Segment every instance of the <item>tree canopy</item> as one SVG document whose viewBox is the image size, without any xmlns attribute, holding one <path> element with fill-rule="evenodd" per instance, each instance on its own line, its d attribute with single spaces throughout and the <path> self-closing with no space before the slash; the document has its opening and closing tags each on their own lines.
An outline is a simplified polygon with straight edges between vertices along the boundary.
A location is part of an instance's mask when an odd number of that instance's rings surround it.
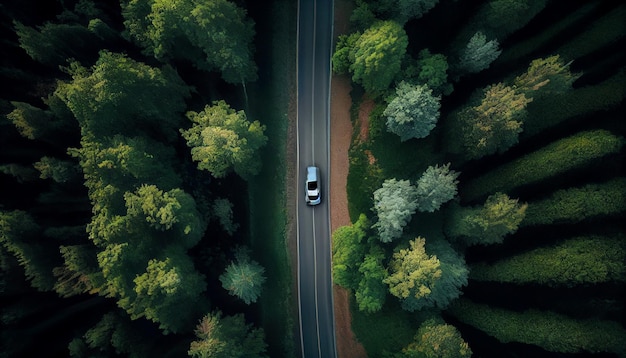
<svg viewBox="0 0 626 358">
<path fill-rule="evenodd" d="M 428 167 L 417 182 L 417 210 L 424 212 L 433 212 L 439 209 L 441 205 L 447 202 L 455 197 L 457 193 L 457 179 L 460 173 L 449 169 L 451 163 L 441 166 L 437 165 Z"/>
<path fill-rule="evenodd" d="M 400 237 L 404 228 L 417 208 L 416 202 L 418 189 L 411 185 L 408 180 L 396 180 L 395 178 L 385 180 L 380 188 L 374 192 L 374 210 L 379 220 L 371 227 L 378 229 L 379 240 L 385 243 L 390 242 Z"/>
<path fill-rule="evenodd" d="M 396 96 L 389 104 L 383 113 L 387 119 L 387 130 L 400 136 L 401 141 L 405 141 L 412 138 L 425 138 L 435 126 L 439 117 L 440 102 L 440 97 L 433 96 L 431 89 L 424 85 L 418 86 L 413 86 L 405 82 L 400 82 L 396 88 Z"/>
</svg>

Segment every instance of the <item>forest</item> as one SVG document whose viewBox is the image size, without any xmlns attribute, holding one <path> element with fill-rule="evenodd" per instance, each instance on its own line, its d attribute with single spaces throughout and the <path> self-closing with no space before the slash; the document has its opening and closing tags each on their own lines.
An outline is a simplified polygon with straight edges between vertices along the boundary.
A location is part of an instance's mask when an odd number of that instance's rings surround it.
<svg viewBox="0 0 626 358">
<path fill-rule="evenodd" d="M 353 331 L 369 357 L 626 357 L 626 238 L 624 234 L 626 195 L 624 99 L 626 95 L 626 6 L 620 2 L 595 1 L 502 0 L 458 1 L 355 0 L 343 2 L 349 10 L 349 29 L 338 36 L 332 62 L 334 74 L 351 79 L 353 137 L 350 145 L 347 190 L 351 225 L 340 227 L 333 234 L 333 281 L 349 291 Z"/>
<path fill-rule="evenodd" d="M 1 357 L 93 357 L 257 357 L 293 356 L 290 277 L 284 230 L 260 227 L 262 222 L 284 227 L 284 149 L 288 100 L 283 99 L 292 79 L 276 70 L 295 72 L 289 56 L 282 60 L 276 55 L 287 46 L 295 48 L 293 30 L 295 7 L 288 1 L 279 0 L 263 5 L 227 0 L 122 0 L 118 2 L 91 0 L 28 1 L 0 3 L 2 48 L 0 107 L 0 175 Z M 256 43 L 272 37 L 285 43 L 257 49 Z M 264 201 L 270 213 L 251 215 L 260 210 L 256 201 Z M 277 189 L 274 195 L 263 194 L 269 183 Z M 290 303 L 276 308 L 277 299 Z"/>
<path fill-rule="evenodd" d="M 290 97 L 294 87 L 297 2 L 289 0 L 259 1 L 231 0 L 30 0 L 0 3 L 1 62 L 0 117 L 0 343 L 2 357 L 182 357 L 297 357 L 290 264 L 286 246 L 287 128 Z M 351 4 L 350 32 L 338 36 L 332 60 L 334 74 L 351 77 L 355 133 L 350 150 L 350 169 L 347 187 L 351 224 L 333 232 L 333 281 L 351 293 L 352 329 L 370 357 L 626 357 L 626 195 L 624 98 L 626 94 L 626 5 L 614 1 L 484 0 L 338 0 Z M 357 121 L 360 104 L 375 104 L 366 122 Z M 361 138 L 359 125 L 367 125 L 368 138 Z"/>
</svg>

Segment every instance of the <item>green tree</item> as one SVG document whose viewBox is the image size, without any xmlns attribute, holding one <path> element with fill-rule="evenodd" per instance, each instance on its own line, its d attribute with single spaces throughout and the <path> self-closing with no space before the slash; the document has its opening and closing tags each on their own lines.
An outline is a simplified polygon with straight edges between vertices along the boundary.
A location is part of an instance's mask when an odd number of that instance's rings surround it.
<svg viewBox="0 0 626 358">
<path fill-rule="evenodd" d="M 431 89 L 424 85 L 413 86 L 405 82 L 400 82 L 396 88 L 396 96 L 389 104 L 383 113 L 387 119 L 387 130 L 400 136 L 401 141 L 405 141 L 412 138 L 425 138 L 435 126 L 439 117 L 440 101 L 440 97 L 433 96 Z"/>
<path fill-rule="evenodd" d="M 624 139 L 605 130 L 593 130 L 580 132 L 571 136 L 556 141 L 531 153 L 509 162 L 488 172 L 468 183 L 464 189 L 464 199 L 470 201 L 486 194 L 499 191 L 505 192 L 521 186 L 537 182 L 574 169 L 583 167 L 609 154 L 619 152 L 624 144 Z"/>
<path fill-rule="evenodd" d="M 418 189 L 411 185 L 408 180 L 397 180 L 393 178 L 384 181 L 381 188 L 377 189 L 374 193 L 374 205 L 373 210 L 377 214 L 378 220 L 372 227 L 377 229 L 380 241 L 384 243 L 388 243 L 400 237 L 405 226 L 409 222 L 417 207 L 416 201 L 418 196 Z"/>
<path fill-rule="evenodd" d="M 147 54 L 151 54 L 163 61 L 171 59 L 188 59 L 198 68 L 210 71 L 216 70 L 220 72 L 224 80 L 234 84 L 257 79 L 257 70 L 253 57 L 254 22 L 246 14 L 246 10 L 227 0 L 194 1 L 172 0 L 126 0 L 121 3 L 127 35 L 142 46 Z"/>
<path fill-rule="evenodd" d="M 69 297 L 85 293 L 93 294 L 98 293 L 104 284 L 102 274 L 98 267 L 96 246 L 89 244 L 78 244 L 80 245 L 60 246 L 60 252 L 63 258 L 63 265 L 54 268 L 53 273 L 56 278 L 56 282 L 53 289 L 62 297 Z"/>
<path fill-rule="evenodd" d="M 466 156 L 470 159 L 475 159 L 498 152 L 502 153 L 517 143 L 519 134 L 522 130 L 523 121 L 527 114 L 526 106 L 533 100 L 520 93 L 513 88 L 502 83 L 486 87 L 483 91 L 483 97 L 480 104 L 465 110 L 461 116 L 463 129 L 463 144 L 466 150 Z"/>
<path fill-rule="evenodd" d="M 230 294 L 239 298 L 247 304 L 256 302 L 262 291 L 262 287 L 266 280 L 265 274 L 265 269 L 257 262 L 251 259 L 246 251 L 239 250 L 236 254 L 236 258 L 226 267 L 225 271 L 219 278 L 223 288 L 227 290 Z"/>
<path fill-rule="evenodd" d="M 526 24 L 538 13 L 545 7 L 546 0 L 491 0 L 483 6 L 479 13 L 480 17 L 485 20 L 483 25 L 489 29 L 489 33 L 505 37 L 509 34 L 521 28 Z"/>
<path fill-rule="evenodd" d="M 41 233 L 41 228 L 27 212 L 16 210 L 14 211 L 0 211 L 0 242 L 6 251 L 15 257 L 24 270 L 26 278 L 31 284 L 35 288 L 41 291 L 50 291 L 54 286 L 55 280 L 52 272 L 54 267 L 58 262 L 60 258 L 50 254 L 50 247 L 46 245 L 39 240 Z"/>
<path fill-rule="evenodd" d="M 579 237 L 567 240 L 553 246 L 534 249 L 490 264 L 482 263 L 472 266 L 471 273 L 471 278 L 481 281 L 493 281 L 520 284 L 540 284 L 555 287 L 571 287 L 576 285 L 618 282 L 626 282 L 626 245 L 621 237 L 612 238 L 596 236 L 589 237 Z"/>
<path fill-rule="evenodd" d="M 439 319 L 429 319 L 421 324 L 412 342 L 402 350 L 401 354 L 397 355 L 398 358 L 411 358 L 415 357 L 434 358 L 460 358 L 472 356 L 472 351 L 467 343 L 463 339 L 457 329 L 453 326 L 445 323 Z"/>
<path fill-rule="evenodd" d="M 162 69 L 154 68 L 126 57 L 125 55 L 101 51 L 99 59 L 93 67 L 89 69 L 82 66 L 77 62 L 73 62 L 65 69 L 72 77 L 72 82 L 59 82 L 55 95 L 61 98 L 79 122 L 84 134 L 90 133 L 99 138 L 120 134 L 128 136 L 147 134 L 154 138 L 173 140 L 176 136 L 175 132 L 181 125 L 181 114 L 185 107 L 184 99 L 189 96 L 189 89 L 172 68 L 166 66 Z"/>
<path fill-rule="evenodd" d="M 85 357 L 120 355 L 136 358 L 144 357 L 151 354 L 150 349 L 150 338 L 140 334 L 140 330 L 136 329 L 126 316 L 117 311 L 113 311 L 103 315 L 101 319 L 92 327 L 86 331 L 82 337 L 74 339 L 68 346 L 70 356 L 84 358 Z"/>
<path fill-rule="evenodd" d="M 621 354 L 626 350 L 626 330 L 617 321 L 604 321 L 596 319 L 581 320 L 548 311 L 529 310 L 521 312 L 507 310 L 482 304 L 477 304 L 466 299 L 461 299 L 451 305 L 447 312 L 462 322 L 478 329 L 495 338 L 502 343 L 515 342 L 536 345 L 550 352 L 573 353 L 591 352 L 589 353 L 609 352 Z"/>
<path fill-rule="evenodd" d="M 40 176 L 41 179 L 51 179 L 56 182 L 61 183 L 65 183 L 74 180 L 78 177 L 79 169 L 75 162 L 44 156 L 37 162 L 32 165 L 41 173 Z"/>
<path fill-rule="evenodd" d="M 448 64 L 446 56 L 442 54 L 431 54 L 428 49 L 422 49 L 419 54 L 417 60 L 413 65 L 409 65 L 404 75 L 410 79 L 410 81 L 425 85 L 432 89 L 433 93 L 437 95 L 449 95 L 453 90 L 452 84 L 448 82 Z"/>
<path fill-rule="evenodd" d="M 445 240 L 441 238 L 434 238 L 425 243 L 426 252 L 439 260 L 441 273 L 440 277 L 431 288 L 431 293 L 424 299 L 429 307 L 436 307 L 440 309 L 445 309 L 448 305 L 462 294 L 462 288 L 468 284 L 468 277 L 469 271 L 463 257 Z M 412 299 L 403 302 L 403 308 L 412 307 L 417 304 L 416 310 L 422 307 L 422 302 L 416 302 Z"/>
<path fill-rule="evenodd" d="M 447 223 L 444 228 L 448 237 L 459 239 L 467 245 L 488 245 L 502 242 L 505 236 L 516 232 L 521 223 L 524 219 L 528 205 L 520 203 L 518 199 L 511 199 L 508 195 L 498 192 L 488 197 L 482 208 L 463 208 L 458 205 L 452 206 L 448 216 Z"/>
<path fill-rule="evenodd" d="M 355 45 L 361 34 L 360 32 L 355 32 L 348 35 L 338 35 L 337 42 L 335 51 L 333 54 L 332 59 L 333 71 L 337 74 L 346 74 L 350 71 L 350 67 L 354 60 L 352 57 Z"/>
<path fill-rule="evenodd" d="M 372 10 L 370 5 L 366 2 L 361 0 L 356 0 L 356 6 L 353 10 L 350 17 L 350 22 L 354 27 L 360 31 L 362 31 L 370 27 L 376 20 L 376 16 Z M 360 33 L 357 34 L 360 36 Z"/>
<path fill-rule="evenodd" d="M 476 73 L 488 68 L 491 63 L 500 55 L 499 44 L 496 39 L 489 41 L 483 33 L 479 31 L 474 34 L 467 44 L 460 58 L 458 66 L 461 71 L 468 73 Z"/>
<path fill-rule="evenodd" d="M 397 15 L 395 17 L 398 22 L 402 24 L 406 23 L 408 20 L 422 17 L 426 13 L 436 5 L 440 0 L 397 0 L 397 7 L 395 7 L 395 11 Z"/>
<path fill-rule="evenodd" d="M 53 121 L 53 116 L 51 112 L 33 106 L 27 103 L 21 102 L 11 102 L 14 108 L 6 117 L 11 120 L 21 135 L 26 138 L 31 139 L 42 139 L 54 132 L 56 122 Z"/>
<path fill-rule="evenodd" d="M 559 190 L 542 200 L 532 202 L 529 206 L 526 219 L 520 224 L 524 226 L 546 225 L 556 223 L 574 223 L 603 216 L 616 216 L 626 211 L 626 178 L 618 177 L 603 183 L 594 183 L 579 187 L 575 187 Z"/>
<path fill-rule="evenodd" d="M 223 198 L 219 198 L 213 201 L 212 210 L 213 214 L 218 220 L 221 226 L 226 233 L 231 237 L 239 227 L 238 223 L 233 222 L 233 205 L 229 199 Z"/>
<path fill-rule="evenodd" d="M 419 237 L 409 242 L 409 248 L 400 250 L 394 253 L 389 265 L 389 275 L 383 282 L 389 285 L 389 290 L 391 294 L 399 298 L 403 303 L 403 308 L 411 311 L 418 310 L 425 307 L 432 307 L 435 302 L 429 302 L 428 298 L 437 282 L 441 277 L 442 273 L 440 260 L 435 256 L 428 255 L 425 250 L 425 239 Z M 408 300 L 410 304 L 406 307 L 404 303 Z"/>
<path fill-rule="evenodd" d="M 208 170 L 214 176 L 219 178 L 224 177 L 232 170 L 244 179 L 248 180 L 259 172 L 261 163 L 258 150 L 267 143 L 267 138 L 264 133 L 266 127 L 258 121 L 251 122 L 247 118 L 245 112 L 241 111 L 236 112 L 225 101 L 215 101 L 211 107 L 207 105 L 202 112 L 188 112 L 187 116 L 193 125 L 189 130 L 180 130 L 191 150 L 193 160 L 197 161 L 199 169 Z"/>
<path fill-rule="evenodd" d="M 428 167 L 417 182 L 416 202 L 418 210 L 424 212 L 433 212 L 439 209 L 441 205 L 454 198 L 457 193 L 457 179 L 460 173 L 449 169 L 451 163 L 441 166 L 437 165 Z"/>
<path fill-rule="evenodd" d="M 572 74 L 569 67 L 571 63 L 563 63 L 559 55 L 555 55 L 545 58 L 540 58 L 532 61 L 526 72 L 516 77 L 513 84 L 517 91 L 533 98 L 540 96 L 545 96 L 563 93 L 572 89 L 572 84 L 582 75 L 578 74 Z"/>
<path fill-rule="evenodd" d="M 363 242 L 367 234 L 367 230 L 369 227 L 369 222 L 365 214 L 360 214 L 359 218 L 354 224 L 337 228 L 332 235 L 332 260 L 333 270 L 332 268 L 333 282 L 345 288 L 356 289 L 358 288 L 360 277 L 357 273 L 362 262 L 366 251 Z"/>
<path fill-rule="evenodd" d="M 192 357 L 205 358 L 262 358 L 267 357 L 266 353 L 267 345 L 264 341 L 264 333 L 262 329 L 258 328 L 254 328 L 251 324 L 247 324 L 242 314 L 238 314 L 233 316 L 223 316 L 220 310 L 206 315 L 202 318 L 194 331 L 197 339 L 191 343 L 187 354 Z"/>
<path fill-rule="evenodd" d="M 355 293 L 356 300 L 359 310 L 369 313 L 380 311 L 385 301 L 387 293 L 387 287 L 383 281 L 389 276 L 387 271 L 383 264 L 385 258 L 385 254 L 383 250 L 377 246 L 373 246 L 368 253 L 364 256 L 363 260 L 358 269 L 358 271 L 362 276 Z"/>
<path fill-rule="evenodd" d="M 399 72 L 401 68 L 401 62 L 404 57 L 408 43 L 408 38 L 403 28 L 397 23 L 393 21 L 381 21 L 374 24 L 369 28 L 359 37 L 354 46 L 352 56 L 354 60 L 350 67 L 352 74 L 352 78 L 354 82 L 362 85 L 366 91 L 371 93 L 376 94 L 386 91 L 395 77 Z"/>
</svg>

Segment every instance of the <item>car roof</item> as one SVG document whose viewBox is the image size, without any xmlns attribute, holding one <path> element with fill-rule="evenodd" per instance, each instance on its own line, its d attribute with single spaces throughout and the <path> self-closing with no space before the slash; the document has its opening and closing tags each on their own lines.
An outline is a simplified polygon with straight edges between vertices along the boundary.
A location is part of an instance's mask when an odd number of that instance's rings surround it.
<svg viewBox="0 0 626 358">
<path fill-rule="evenodd" d="M 318 179 L 318 174 L 317 174 L 319 170 L 317 167 L 313 166 L 309 166 L 308 168 L 307 166 L 307 181 L 317 181 Z"/>
</svg>

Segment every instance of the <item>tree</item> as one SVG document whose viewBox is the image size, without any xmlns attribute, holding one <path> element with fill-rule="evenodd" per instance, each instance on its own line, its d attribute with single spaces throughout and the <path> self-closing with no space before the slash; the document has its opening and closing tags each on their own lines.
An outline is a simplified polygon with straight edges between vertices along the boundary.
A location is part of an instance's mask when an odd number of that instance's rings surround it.
<svg viewBox="0 0 626 358">
<path fill-rule="evenodd" d="M 472 356 L 472 351 L 467 343 L 464 341 L 459 332 L 454 326 L 445 323 L 439 319 L 429 319 L 421 324 L 412 342 L 402 350 L 402 354 L 398 355 L 398 358 L 404 357 L 445 358 L 460 358 Z"/>
<path fill-rule="evenodd" d="M 395 17 L 398 22 L 402 24 L 406 23 L 408 20 L 413 19 L 420 18 L 437 4 L 440 0 L 397 0 L 397 7 L 395 7 L 395 11 L 397 15 Z"/>
<path fill-rule="evenodd" d="M 444 228 L 448 237 L 460 239 L 467 245 L 488 245 L 502 242 L 505 236 L 516 232 L 525 215 L 528 204 L 519 203 L 518 199 L 511 199 L 508 195 L 498 192 L 488 197 L 482 208 L 463 208 L 457 205 L 452 207 L 450 211 L 449 218 Z"/>
<path fill-rule="evenodd" d="M 417 209 L 423 212 L 433 212 L 439 209 L 441 205 L 454 198 L 457 193 L 457 179 L 460 173 L 449 169 L 450 163 L 440 167 L 439 165 L 429 166 L 418 181 L 417 184 L 416 199 Z"/>
<path fill-rule="evenodd" d="M 396 180 L 395 178 L 385 180 L 380 188 L 374 192 L 374 212 L 378 215 L 378 220 L 372 227 L 377 229 L 380 241 L 386 243 L 390 242 L 400 237 L 404 228 L 417 208 L 418 189 L 411 185 L 408 180 Z"/>
<path fill-rule="evenodd" d="M 348 35 L 338 35 L 337 42 L 335 51 L 333 54 L 332 59 L 333 71 L 337 74 L 346 74 L 350 71 L 350 67 L 354 60 L 352 57 L 354 47 L 361 34 L 360 32 L 355 32 Z"/>
<path fill-rule="evenodd" d="M 198 169 L 207 170 L 214 176 L 218 178 L 224 177 L 232 170 L 243 178 L 247 180 L 259 172 L 261 163 L 258 150 L 267 143 L 267 138 L 264 133 L 266 127 L 257 121 L 251 122 L 247 119 L 245 112 L 241 111 L 236 112 L 225 101 L 215 101 L 211 107 L 207 105 L 202 112 L 188 112 L 187 116 L 194 125 L 189 129 L 181 132 L 191 150 L 193 160 L 198 161 Z"/>
<path fill-rule="evenodd" d="M 389 104 L 383 113 L 387 118 L 387 130 L 400 136 L 401 141 L 405 141 L 412 138 L 425 138 L 435 126 L 439 117 L 440 101 L 440 97 L 436 97 L 432 95 L 432 91 L 426 86 L 413 86 L 405 82 L 401 82 L 396 89 L 396 96 Z"/>
<path fill-rule="evenodd" d="M 363 260 L 358 269 L 358 271 L 362 276 L 355 293 L 356 301 L 360 311 L 370 313 L 379 312 L 385 301 L 387 293 L 387 287 L 384 282 L 388 275 L 387 271 L 383 264 L 385 258 L 385 254 L 383 250 L 376 246 L 372 246 L 369 253 L 365 255 Z"/>
<path fill-rule="evenodd" d="M 490 264 L 482 263 L 472 266 L 472 279 L 483 281 L 493 281 L 520 284 L 538 284 L 553 287 L 572 287 L 578 285 L 587 285 L 616 282 L 626 282 L 626 245 L 621 236 L 612 238 L 596 236 L 572 238 L 549 247 L 537 248 Z"/>
<path fill-rule="evenodd" d="M 54 286 L 54 290 L 62 297 L 69 297 L 85 293 L 98 293 L 104 284 L 102 274 L 99 269 L 97 259 L 97 251 L 95 246 L 90 244 L 78 244 L 80 245 L 60 246 L 60 252 L 63 258 L 63 265 L 53 269 L 53 273 L 57 280 Z"/>
<path fill-rule="evenodd" d="M 425 239 L 419 237 L 409 242 L 409 248 L 400 250 L 394 253 L 389 265 L 390 274 L 383 282 L 389 285 L 389 290 L 391 294 L 401 299 L 404 308 L 410 311 L 418 310 L 425 307 L 432 307 L 435 302 L 429 302 L 428 297 L 431 293 L 433 288 L 442 275 L 441 264 L 437 257 L 428 255 L 425 250 Z M 409 306 L 404 304 L 409 301 Z"/>
<path fill-rule="evenodd" d="M 448 64 L 446 56 L 442 54 L 431 54 L 428 49 L 424 49 L 419 52 L 418 58 L 414 66 L 407 69 L 406 75 L 415 79 L 413 80 L 420 84 L 427 85 L 437 95 L 449 95 L 453 90 L 453 86 L 448 81 Z"/>
<path fill-rule="evenodd" d="M 33 165 L 40 173 L 40 179 L 51 179 L 56 182 L 61 183 L 65 183 L 73 180 L 77 178 L 79 173 L 79 169 L 75 162 L 68 161 L 46 156 L 45 156 Z"/>
<path fill-rule="evenodd" d="M 264 275 L 265 269 L 257 262 L 251 259 L 246 251 L 239 250 L 236 254 L 235 260 L 230 263 L 223 274 L 219 278 L 224 289 L 228 290 L 230 294 L 239 298 L 247 304 L 256 302 L 261 293 L 262 287 L 267 278 Z"/>
<path fill-rule="evenodd" d="M 559 55 L 556 55 L 545 58 L 540 58 L 532 61 L 526 72 L 516 77 L 512 85 L 520 92 L 530 97 L 534 98 L 540 96 L 545 96 L 563 93 L 572 89 L 572 85 L 581 75 L 571 73 L 569 67 L 572 61 L 564 64 Z"/>
<path fill-rule="evenodd" d="M 213 214 L 218 220 L 221 226 L 226 233 L 230 236 L 232 236 L 238 228 L 240 226 L 238 224 L 233 222 L 233 204 L 228 199 L 224 198 L 217 198 L 213 203 L 212 208 Z"/>
<path fill-rule="evenodd" d="M 460 70 L 469 73 L 476 73 L 488 68 L 491 63 L 499 56 L 502 51 L 498 49 L 499 44 L 496 39 L 489 41 L 483 33 L 479 31 L 474 34 L 467 44 L 461 56 L 460 61 L 458 66 Z"/>
<path fill-rule="evenodd" d="M 257 70 L 253 57 L 254 22 L 246 14 L 246 10 L 227 0 L 196 1 L 170 0 L 153 0 L 149 1 L 133 0 L 125 0 L 122 4 L 122 13 L 125 19 L 124 23 L 128 36 L 144 47 L 146 54 L 151 54 L 159 60 L 182 59 L 190 60 L 197 68 L 210 71 L 218 70 L 225 81 L 234 84 L 257 79 Z"/>
<path fill-rule="evenodd" d="M 159 69 L 133 60 L 124 55 L 102 50 L 95 65 L 89 69 L 82 66 L 77 62 L 73 62 L 65 69 L 72 77 L 72 82 L 59 82 L 55 95 L 61 99 L 72 112 L 80 124 L 84 135 L 91 132 L 97 139 L 119 134 L 127 136 L 134 136 L 148 133 L 154 138 L 171 141 L 177 137 L 175 132 L 181 125 L 181 114 L 185 107 L 184 99 L 189 96 L 189 89 L 171 67 Z"/>
<path fill-rule="evenodd" d="M 362 31 L 370 27 L 376 20 L 376 16 L 372 10 L 370 5 L 366 2 L 361 0 L 357 0 L 357 5 L 353 10 L 350 16 L 350 22 L 354 27 L 360 31 Z M 360 34 L 358 31 L 352 34 L 358 34 L 357 39 Z"/>
<path fill-rule="evenodd" d="M 497 34 L 504 38 L 509 34 L 521 28 L 525 25 L 545 7 L 546 0 L 491 0 L 483 6 L 478 16 L 485 20 L 484 25 L 488 29 L 491 34 Z"/>
<path fill-rule="evenodd" d="M 345 288 L 357 289 L 360 280 L 359 269 L 366 251 L 363 243 L 369 227 L 369 222 L 365 214 L 360 214 L 359 218 L 354 224 L 337 228 L 332 235 L 332 260 L 333 268 L 332 268 L 333 282 Z"/>
<path fill-rule="evenodd" d="M 522 131 L 523 121 L 527 114 L 526 107 L 532 100 L 513 88 L 502 83 L 489 86 L 483 90 L 484 97 L 479 105 L 465 110 L 461 115 L 463 135 L 463 144 L 465 148 L 467 157 L 471 159 L 477 159 L 483 156 L 497 153 L 503 153 L 518 142 L 518 136 Z"/>
<path fill-rule="evenodd" d="M 33 106 L 27 103 L 21 102 L 11 102 L 14 108 L 6 117 L 11 120 L 21 135 L 26 138 L 31 139 L 36 139 L 45 138 L 54 128 L 53 123 L 53 117 L 51 112 Z"/>
<path fill-rule="evenodd" d="M 515 342 L 536 345 L 550 352 L 571 353 L 577 353 L 588 352 L 592 353 L 607 352 L 616 353 L 619 357 L 626 349 L 626 331 L 619 322 L 611 320 L 585 319 L 578 319 L 548 311 L 528 310 L 521 312 L 509 310 L 472 302 L 466 299 L 459 300 L 446 311 L 462 322 L 478 329 L 495 338 L 502 343 Z"/>
<path fill-rule="evenodd" d="M 352 78 L 354 82 L 362 85 L 366 91 L 371 93 L 376 94 L 386 91 L 397 74 L 400 70 L 402 60 L 405 54 L 408 43 L 408 38 L 403 28 L 397 23 L 393 21 L 382 21 L 374 24 L 369 28 L 363 32 L 356 42 L 351 56 L 355 59 L 349 68 L 353 74 Z"/>
<path fill-rule="evenodd" d="M 468 278 L 469 272 L 463 256 L 456 251 L 450 244 L 450 243 L 442 238 L 435 237 L 426 242 L 426 252 L 436 257 L 440 261 L 441 276 L 434 285 L 429 296 L 425 298 L 429 305 L 434 306 L 440 309 L 444 309 L 462 294 L 462 288 L 468 284 Z M 406 307 L 410 302 L 403 302 L 403 307 Z"/>
<path fill-rule="evenodd" d="M 266 353 L 267 345 L 264 341 L 264 333 L 262 329 L 258 328 L 254 328 L 251 324 L 247 324 L 242 314 L 238 314 L 233 316 L 223 316 L 221 311 L 217 311 L 206 315 L 202 318 L 194 331 L 197 339 L 191 343 L 187 354 L 192 357 L 207 358 L 262 358 L 267 357 Z"/>
</svg>

